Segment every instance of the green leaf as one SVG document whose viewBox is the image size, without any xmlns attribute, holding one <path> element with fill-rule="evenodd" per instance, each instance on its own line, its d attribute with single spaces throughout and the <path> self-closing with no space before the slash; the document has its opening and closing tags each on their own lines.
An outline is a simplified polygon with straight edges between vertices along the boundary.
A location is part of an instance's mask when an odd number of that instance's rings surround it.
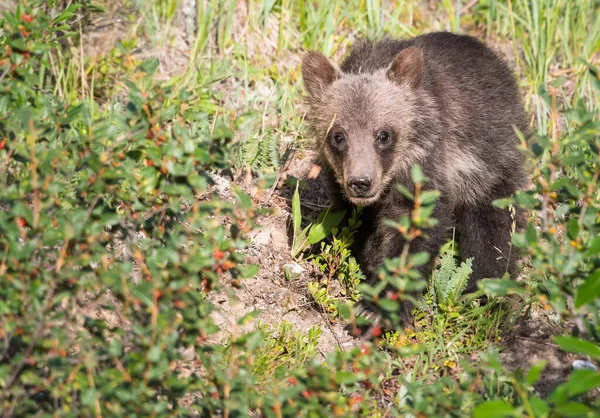
<svg viewBox="0 0 600 418">
<path fill-rule="evenodd" d="M 160 358 L 161 354 L 161 350 L 159 346 L 152 346 L 148 352 L 148 361 L 155 363 L 156 361 L 157 363 Z"/>
<path fill-rule="evenodd" d="M 121 342 L 119 338 L 113 338 L 110 343 L 109 348 L 109 350 L 110 354 L 117 357 L 121 356 L 122 352 L 122 346 Z"/>
<path fill-rule="evenodd" d="M 414 201 L 414 195 L 403 185 L 398 183 L 397 188 L 403 195 L 409 199 L 409 200 Z"/>
<path fill-rule="evenodd" d="M 571 208 L 570 207 L 568 204 L 562 204 L 558 206 L 555 212 L 555 216 L 557 219 L 561 219 L 568 214 Z"/>
<path fill-rule="evenodd" d="M 598 70 L 595 67 L 588 63 L 588 71 L 590 74 L 590 79 L 592 84 L 597 91 L 600 91 L 600 74 Z"/>
<path fill-rule="evenodd" d="M 91 407 L 94 405 L 96 398 L 96 393 L 95 389 L 91 388 L 89 388 L 83 392 L 82 399 L 82 404 L 86 406 Z"/>
<path fill-rule="evenodd" d="M 159 65 L 159 60 L 156 58 L 151 58 L 153 59 L 148 59 L 144 61 L 139 65 L 139 69 L 145 73 L 150 77 L 151 76 L 155 73 Z"/>
<path fill-rule="evenodd" d="M 352 384 L 362 379 L 363 377 L 361 373 L 357 373 L 350 371 L 340 371 L 335 374 L 335 380 L 337 384 L 342 385 L 347 385 Z"/>
<path fill-rule="evenodd" d="M 572 240 L 576 240 L 579 234 L 579 227 L 578 220 L 576 217 L 572 217 L 569 221 L 567 230 L 569 235 Z"/>
<path fill-rule="evenodd" d="M 308 231 L 312 225 L 308 224 L 300 233 L 295 234 L 294 239 L 292 251 L 292 257 L 295 258 L 297 254 L 304 250 L 308 246 L 308 242 L 307 235 Z"/>
<path fill-rule="evenodd" d="M 592 410 L 586 406 L 580 403 L 576 402 L 571 402 L 564 405 L 557 406 L 555 412 L 558 413 L 558 416 L 565 417 L 579 417 L 592 412 Z"/>
<path fill-rule="evenodd" d="M 537 232 L 535 228 L 535 226 L 532 222 L 528 227 L 526 231 L 526 239 L 528 244 L 531 245 L 535 244 L 537 241 Z"/>
<path fill-rule="evenodd" d="M 502 400 L 492 400 L 484 403 L 478 406 L 474 409 L 473 414 L 474 418 L 502 418 L 514 416 L 519 416 L 514 407 Z"/>
<path fill-rule="evenodd" d="M 300 200 L 298 188 L 298 183 L 296 183 L 296 188 L 292 198 L 292 217 L 293 221 L 294 235 L 296 235 L 300 229 L 302 218 L 300 204 Z"/>
<path fill-rule="evenodd" d="M 566 336 L 554 337 L 554 341 L 559 345 L 561 349 L 567 352 L 580 354 L 589 356 L 597 360 L 600 359 L 600 347 L 592 342 L 582 340 L 578 338 Z"/>
<path fill-rule="evenodd" d="M 600 271 L 596 271 L 587 277 L 584 283 L 580 285 L 577 291 L 575 299 L 575 307 L 578 308 L 584 305 L 593 301 L 600 296 Z"/>
<path fill-rule="evenodd" d="M 536 417 L 545 417 L 549 416 L 550 408 L 547 402 L 541 399 L 540 395 L 533 395 L 529 400 L 530 405 Z"/>
<path fill-rule="evenodd" d="M 384 310 L 389 312 L 393 312 L 398 310 L 399 308 L 399 303 L 390 299 L 386 298 L 382 298 L 381 300 L 380 298 L 378 305 Z"/>
<path fill-rule="evenodd" d="M 252 198 L 241 190 L 235 186 L 234 191 L 235 193 L 239 204 L 242 209 L 249 209 L 253 206 L 252 202 Z"/>
<path fill-rule="evenodd" d="M 425 264 L 429 261 L 430 255 L 426 252 L 418 252 L 420 253 L 413 254 L 411 257 L 411 261 L 414 266 L 421 266 Z"/>
<path fill-rule="evenodd" d="M 472 258 L 468 258 L 465 262 L 462 262 L 460 267 L 456 268 L 456 271 L 452 275 L 450 279 L 449 292 L 450 290 L 450 298 L 445 302 L 456 302 L 462 294 L 468 283 L 470 276 L 472 272 Z"/>
<path fill-rule="evenodd" d="M 75 14 L 66 10 L 58 16 L 54 21 L 54 22 L 52 23 L 57 24 L 70 18 L 74 16 Z"/>
<path fill-rule="evenodd" d="M 308 234 L 308 240 L 309 244 L 313 245 L 323 240 L 330 234 L 332 230 L 338 226 L 343 219 L 345 215 L 346 211 L 340 211 L 342 212 L 328 213 L 326 214 L 321 222 L 316 224 L 313 224 Z"/>
<path fill-rule="evenodd" d="M 591 242 L 588 248 L 587 253 L 590 256 L 599 254 L 600 252 L 600 236 L 598 236 Z"/>
<path fill-rule="evenodd" d="M 38 385 L 42 384 L 42 379 L 38 376 L 34 370 L 26 370 L 26 371 L 22 373 L 19 377 L 20 382 L 24 385 Z"/>
<path fill-rule="evenodd" d="M 352 313 L 350 308 L 346 303 L 339 301 L 338 301 L 337 305 L 337 309 L 341 317 L 346 320 L 350 320 L 352 316 Z"/>
<path fill-rule="evenodd" d="M 416 184 L 421 184 L 426 181 L 426 177 L 425 177 L 421 168 L 418 164 L 416 164 L 412 166 L 411 173 L 411 177 L 412 181 Z"/>
<path fill-rule="evenodd" d="M 265 341 L 265 336 L 263 332 L 259 330 L 255 331 L 245 335 L 247 335 L 246 344 L 247 348 L 251 351 L 263 345 Z"/>
<path fill-rule="evenodd" d="M 207 181 L 206 177 L 196 174 L 192 174 L 188 176 L 188 182 L 194 189 L 194 193 L 200 193 L 205 191 L 208 185 L 208 181 Z"/>
<path fill-rule="evenodd" d="M 452 254 L 448 253 L 442 256 L 441 262 L 438 270 L 435 270 L 432 277 L 432 285 L 430 286 L 429 293 L 433 300 L 434 300 L 439 304 L 449 302 L 448 297 L 450 290 L 450 281 L 452 274 L 456 268 L 454 257 Z"/>
<path fill-rule="evenodd" d="M 232 138 L 233 138 L 233 131 L 221 123 L 218 123 L 212 133 L 211 138 L 214 140 L 228 140 Z"/>
<path fill-rule="evenodd" d="M 251 265 L 241 266 L 241 265 L 237 267 L 238 270 L 241 276 L 241 277 L 246 279 L 255 277 L 259 270 L 259 266 L 258 265 L 250 264 Z"/>
<path fill-rule="evenodd" d="M 261 312 L 260 310 L 254 310 L 244 315 L 237 321 L 238 325 L 245 325 L 259 316 Z"/>
<path fill-rule="evenodd" d="M 567 388 L 569 396 L 572 397 L 585 393 L 596 388 L 600 387 L 600 372 L 586 369 L 573 371 L 569 378 L 569 381 L 565 384 Z"/>
<path fill-rule="evenodd" d="M 524 294 L 525 290 L 521 284 L 511 280 L 501 279 L 482 279 L 477 284 L 480 289 L 484 291 L 487 295 L 495 297 L 508 295 L 509 294 Z"/>
<path fill-rule="evenodd" d="M 440 194 L 440 192 L 436 190 L 432 191 L 425 191 L 421 193 L 421 204 L 424 205 L 429 205 L 433 203 L 439 198 Z"/>
<path fill-rule="evenodd" d="M 543 360 L 536 362 L 531 368 L 528 373 L 526 377 L 526 380 L 529 385 L 533 385 L 534 384 L 538 381 L 541 374 L 547 363 L 547 361 Z"/>
<path fill-rule="evenodd" d="M 4 365 L 0 365 L 0 387 L 5 387 L 9 374 L 11 370 L 9 364 L 2 364 Z"/>
</svg>

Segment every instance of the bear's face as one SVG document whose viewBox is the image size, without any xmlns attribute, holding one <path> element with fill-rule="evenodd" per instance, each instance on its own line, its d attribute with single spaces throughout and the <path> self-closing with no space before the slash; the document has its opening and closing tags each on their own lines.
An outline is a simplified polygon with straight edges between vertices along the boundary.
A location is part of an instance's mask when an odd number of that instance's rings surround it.
<svg viewBox="0 0 600 418">
<path fill-rule="evenodd" d="M 370 74 L 344 74 L 320 53 L 311 52 L 303 59 L 303 75 L 305 87 L 309 94 L 310 120 L 316 134 L 319 149 L 331 166 L 348 199 L 355 205 L 368 206 L 378 201 L 387 189 L 392 179 L 402 172 L 408 172 L 413 163 L 419 160 L 423 150 L 414 140 L 414 125 L 419 122 L 415 109 L 416 96 L 414 92 L 420 81 L 423 67 L 422 52 L 416 48 L 409 48 L 400 53 L 388 68 Z"/>
</svg>

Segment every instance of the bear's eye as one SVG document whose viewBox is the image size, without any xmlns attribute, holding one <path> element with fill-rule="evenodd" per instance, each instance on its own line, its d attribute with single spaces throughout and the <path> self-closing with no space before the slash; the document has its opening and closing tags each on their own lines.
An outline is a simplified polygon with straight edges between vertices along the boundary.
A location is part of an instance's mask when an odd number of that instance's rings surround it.
<svg viewBox="0 0 600 418">
<path fill-rule="evenodd" d="M 392 133 L 386 130 L 381 130 L 377 135 L 377 141 L 382 145 L 387 145 L 391 142 L 392 138 Z"/>
<path fill-rule="evenodd" d="M 338 146 L 342 145 L 345 141 L 346 140 L 345 135 L 341 132 L 336 132 L 332 137 L 332 141 L 333 145 Z"/>
</svg>

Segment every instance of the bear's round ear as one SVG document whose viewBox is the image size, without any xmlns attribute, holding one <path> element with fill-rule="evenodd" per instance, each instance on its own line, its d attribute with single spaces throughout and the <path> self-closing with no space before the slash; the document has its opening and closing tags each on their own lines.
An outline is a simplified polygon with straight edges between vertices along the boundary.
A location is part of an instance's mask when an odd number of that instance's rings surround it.
<svg viewBox="0 0 600 418">
<path fill-rule="evenodd" d="M 304 82 L 304 85 L 310 96 L 315 97 L 319 97 L 325 89 L 341 76 L 340 70 L 321 53 L 314 51 L 309 51 L 304 57 L 302 61 L 302 74 Z"/>
<path fill-rule="evenodd" d="M 386 71 L 387 77 L 392 81 L 398 84 L 407 84 L 413 88 L 417 87 L 421 81 L 424 69 L 424 59 L 422 50 L 416 47 L 408 47 L 400 52 L 394 59 Z"/>
</svg>

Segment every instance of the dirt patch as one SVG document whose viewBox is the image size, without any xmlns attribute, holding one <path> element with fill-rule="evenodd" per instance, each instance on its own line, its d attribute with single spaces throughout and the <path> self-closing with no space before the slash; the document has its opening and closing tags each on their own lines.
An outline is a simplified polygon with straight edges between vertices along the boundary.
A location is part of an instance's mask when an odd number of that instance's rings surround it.
<svg viewBox="0 0 600 418">
<path fill-rule="evenodd" d="M 221 326 L 222 332 L 217 337 L 222 339 L 255 329 L 257 322 L 265 324 L 275 329 L 284 321 L 289 322 L 295 331 L 305 334 L 313 327 L 318 327 L 322 332 L 318 342 L 317 349 L 322 356 L 337 349 L 346 350 L 360 344 L 361 340 L 350 335 L 341 322 L 333 320 L 321 311 L 307 291 L 307 282 L 319 280 L 319 273 L 310 261 L 292 259 L 290 246 L 291 202 L 292 191 L 286 186 L 272 192 L 266 191 L 257 196 L 258 200 L 257 205 L 268 209 L 272 212 L 259 218 L 259 226 L 251 235 L 251 244 L 247 253 L 247 262 L 259 265 L 259 271 L 256 277 L 242 281 L 239 288 L 232 287 L 230 279 L 223 278 L 220 284 L 220 290 L 210 298 L 218 309 L 214 316 L 216 323 Z M 315 179 L 309 180 L 302 189 L 301 198 L 304 219 L 314 218 L 323 209 L 329 206 L 327 184 L 320 176 Z M 286 172 L 282 176 L 291 176 L 304 180 L 314 164 L 314 152 L 300 152 L 293 157 Z M 257 318 L 241 327 L 237 325 L 237 319 L 255 310 L 262 312 Z"/>
<path fill-rule="evenodd" d="M 568 376 L 572 370 L 572 363 L 577 357 L 562 351 L 551 339 L 552 335 L 561 335 L 565 331 L 558 326 L 548 323 L 547 318 L 544 313 L 538 312 L 530 315 L 520 321 L 507 333 L 503 342 L 500 357 L 502 364 L 510 371 L 520 370 L 526 373 L 536 362 L 543 360 L 547 362 L 539 380 L 534 386 L 541 396 L 545 397 L 551 393 L 555 387 L 567 380 Z"/>
</svg>

